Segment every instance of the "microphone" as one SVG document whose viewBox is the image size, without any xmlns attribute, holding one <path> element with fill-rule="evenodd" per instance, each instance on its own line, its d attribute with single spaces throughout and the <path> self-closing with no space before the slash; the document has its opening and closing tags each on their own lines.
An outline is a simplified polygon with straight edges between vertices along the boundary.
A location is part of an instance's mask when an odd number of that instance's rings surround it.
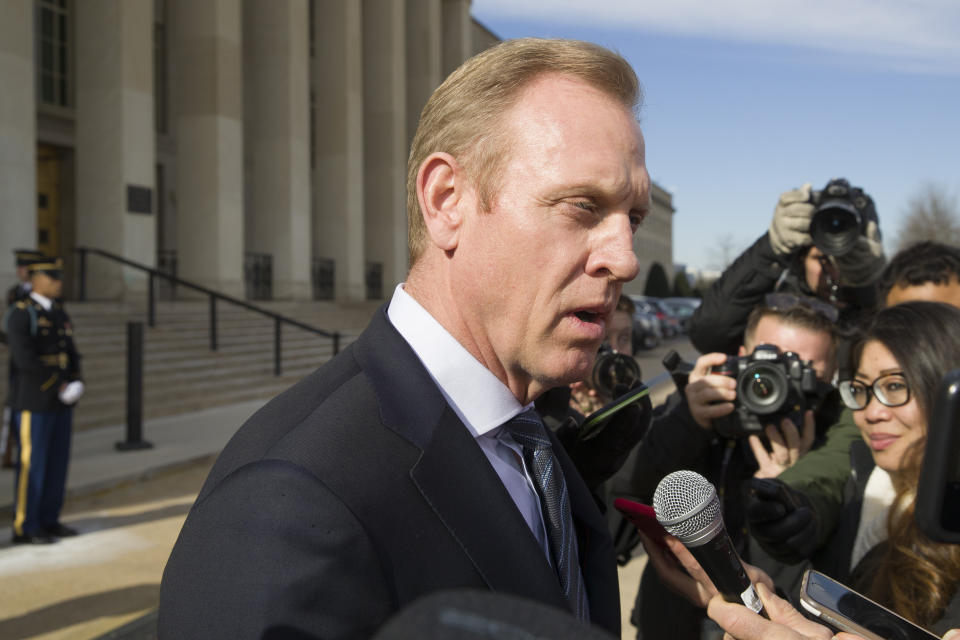
<svg viewBox="0 0 960 640">
<path fill-rule="evenodd" d="M 718 497 L 714 486 L 701 475 L 692 471 L 683 470 L 671 473 L 662 479 L 656 489 L 653 499 L 653 506 L 658 520 L 667 532 L 679 539 L 688 549 L 701 566 L 726 601 L 745 605 L 756 613 L 768 617 L 754 586 L 750 580 L 724 526 Z"/>
</svg>

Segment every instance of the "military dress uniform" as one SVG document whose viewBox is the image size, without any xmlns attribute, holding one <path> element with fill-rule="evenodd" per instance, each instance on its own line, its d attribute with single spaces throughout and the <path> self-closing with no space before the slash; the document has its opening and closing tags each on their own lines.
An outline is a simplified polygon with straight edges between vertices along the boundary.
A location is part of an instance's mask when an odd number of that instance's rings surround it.
<svg viewBox="0 0 960 640">
<path fill-rule="evenodd" d="M 14 467 L 13 458 L 18 446 L 17 436 L 18 428 L 17 420 L 18 416 L 18 411 L 15 404 L 17 379 L 15 366 L 11 357 L 8 364 L 8 377 L 7 396 L 5 400 L 5 418 L 3 428 L 0 432 L 0 447 L 3 451 L 2 467 L 9 468 Z M 17 283 L 7 291 L 4 312 L 17 302 L 28 298 L 31 290 L 30 283 L 26 281 Z M 14 250 L 17 269 L 25 268 L 44 259 L 44 255 L 37 251 L 24 249 Z M 4 328 L 0 325 L 0 343 L 7 344 L 7 339 Z"/>
<path fill-rule="evenodd" d="M 68 535 L 76 533 L 60 523 L 59 516 L 63 504 L 71 435 L 73 406 L 64 403 L 59 395 L 67 383 L 80 380 L 79 356 L 74 345 L 70 319 L 60 303 L 52 299 L 49 309 L 45 308 L 35 293 L 29 298 L 16 302 L 8 312 L 5 323 L 12 358 L 17 370 L 17 394 L 14 405 L 18 408 L 20 452 L 16 463 L 14 542 L 32 542 L 39 538 Z"/>
</svg>

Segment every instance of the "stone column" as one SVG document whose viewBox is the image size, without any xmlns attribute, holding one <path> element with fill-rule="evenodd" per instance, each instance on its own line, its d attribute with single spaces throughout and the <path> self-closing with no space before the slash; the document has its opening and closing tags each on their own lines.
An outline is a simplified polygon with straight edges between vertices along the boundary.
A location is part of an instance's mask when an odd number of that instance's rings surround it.
<svg viewBox="0 0 960 640">
<path fill-rule="evenodd" d="M 470 14 L 470 0 L 442 0 L 442 32 L 443 36 L 442 49 L 442 73 L 444 78 L 471 56 L 473 50 L 472 43 L 472 20 Z"/>
<path fill-rule="evenodd" d="M 8 288 L 16 281 L 13 250 L 17 248 L 35 248 L 37 239 L 36 178 L 36 113 L 35 96 L 33 2 L 29 0 L 0 0 L 0 67 L 0 132 L 0 281 Z"/>
<path fill-rule="evenodd" d="M 405 277 L 407 265 L 405 194 L 406 162 L 407 154 L 405 15 L 404 4 L 391 0 L 363 0 L 364 167 L 366 204 L 365 242 L 367 261 L 382 264 L 382 296 L 389 298 L 394 286 Z"/>
<path fill-rule="evenodd" d="M 151 0 L 93 0 L 75 3 L 76 63 L 76 240 L 78 245 L 100 248 L 151 267 L 155 261 L 154 171 L 153 68 L 153 5 Z M 146 290 L 146 278 L 142 272 L 94 257 L 87 260 L 87 293 L 90 298 L 119 298 Z"/>
<path fill-rule="evenodd" d="M 244 4 L 245 144 L 248 171 L 245 233 L 247 250 L 272 255 L 273 295 L 275 299 L 310 299 L 310 193 L 308 51 L 307 0 L 245 0 Z"/>
<path fill-rule="evenodd" d="M 429 97 L 443 79 L 441 73 L 442 63 L 442 21 L 441 0 L 407 0 L 406 5 L 407 123 L 407 145 L 411 142 L 416 131 L 422 109 Z"/>
<path fill-rule="evenodd" d="M 361 4 L 355 0 L 316 0 L 314 6 L 314 53 L 312 71 L 313 122 L 315 146 L 312 207 L 313 227 L 313 258 L 334 261 L 335 297 L 342 301 L 365 299 L 364 190 L 363 100 Z"/>
<path fill-rule="evenodd" d="M 169 0 L 172 111 L 175 122 L 177 162 L 176 177 L 178 272 L 180 277 L 237 297 L 244 296 L 243 265 L 244 239 L 242 85 L 241 58 L 241 3 L 237 0 Z"/>
</svg>

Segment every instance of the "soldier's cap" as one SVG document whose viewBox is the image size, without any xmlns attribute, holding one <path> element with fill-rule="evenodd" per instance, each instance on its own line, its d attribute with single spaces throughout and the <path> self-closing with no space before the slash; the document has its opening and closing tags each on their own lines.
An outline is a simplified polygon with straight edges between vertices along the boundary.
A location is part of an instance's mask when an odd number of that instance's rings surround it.
<svg viewBox="0 0 960 640">
<path fill-rule="evenodd" d="M 16 267 L 28 267 L 33 263 L 41 260 L 45 257 L 42 253 L 36 250 L 24 249 L 15 249 L 14 252 L 16 259 Z"/>
<path fill-rule="evenodd" d="M 30 274 L 43 273 L 50 277 L 58 280 L 62 279 L 63 262 L 60 257 L 45 256 L 27 266 Z"/>
</svg>

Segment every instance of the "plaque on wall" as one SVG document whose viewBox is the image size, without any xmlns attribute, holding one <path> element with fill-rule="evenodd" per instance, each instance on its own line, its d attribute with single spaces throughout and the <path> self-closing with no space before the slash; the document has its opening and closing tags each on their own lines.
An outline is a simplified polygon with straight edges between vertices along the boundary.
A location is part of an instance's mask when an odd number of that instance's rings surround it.
<svg viewBox="0 0 960 640">
<path fill-rule="evenodd" d="M 146 187 L 127 184 L 127 211 L 131 213 L 148 214 L 152 214 L 152 188 Z"/>
</svg>

